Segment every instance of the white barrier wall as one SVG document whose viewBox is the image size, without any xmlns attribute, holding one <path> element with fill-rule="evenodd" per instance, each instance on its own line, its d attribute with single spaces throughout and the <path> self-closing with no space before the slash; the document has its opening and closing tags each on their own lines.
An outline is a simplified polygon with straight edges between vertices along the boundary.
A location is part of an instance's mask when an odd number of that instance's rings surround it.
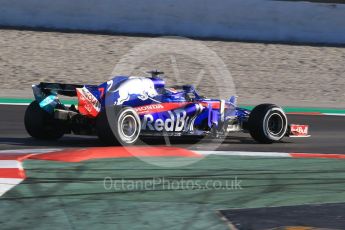
<svg viewBox="0 0 345 230">
<path fill-rule="evenodd" d="M 119 33 L 140 33 L 162 35 L 172 35 L 229 39 L 237 39 L 308 42 L 345 43 L 345 4 L 334 4 L 264 0 L 0 0 L 0 25 L 7 26 L 21 26 L 98 31 L 107 31 Z"/>
</svg>

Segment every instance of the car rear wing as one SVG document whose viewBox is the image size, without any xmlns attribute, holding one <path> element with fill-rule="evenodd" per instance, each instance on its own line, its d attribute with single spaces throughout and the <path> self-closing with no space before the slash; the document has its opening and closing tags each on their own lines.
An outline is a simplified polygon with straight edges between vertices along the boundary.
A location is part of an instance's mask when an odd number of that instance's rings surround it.
<svg viewBox="0 0 345 230">
<path fill-rule="evenodd" d="M 70 84 L 54 83 L 42 82 L 37 85 L 32 85 L 33 92 L 35 99 L 39 104 L 40 107 L 49 113 L 53 113 L 56 108 L 61 108 L 65 107 L 59 99 L 58 95 L 66 96 L 71 97 L 78 97 L 78 102 L 80 97 L 83 97 L 84 100 L 88 99 L 93 101 L 90 102 L 92 106 L 97 103 L 99 104 L 98 98 L 95 97 L 89 90 L 93 89 L 98 93 L 98 86 L 94 85 L 88 85 Z M 89 106 L 91 105 L 86 105 Z"/>
<path fill-rule="evenodd" d="M 60 95 L 72 97 L 77 96 L 76 88 L 83 88 L 84 86 L 85 85 L 71 84 L 53 83 L 41 82 L 40 84 L 36 85 L 41 91 L 47 95 L 54 94 L 58 94 Z"/>
</svg>

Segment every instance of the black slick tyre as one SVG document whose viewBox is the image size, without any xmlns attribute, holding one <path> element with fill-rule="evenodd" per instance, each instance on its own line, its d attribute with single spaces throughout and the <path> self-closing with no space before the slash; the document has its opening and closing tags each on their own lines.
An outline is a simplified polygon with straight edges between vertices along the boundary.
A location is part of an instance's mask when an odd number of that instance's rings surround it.
<svg viewBox="0 0 345 230">
<path fill-rule="evenodd" d="M 283 110 L 279 106 L 272 104 L 262 104 L 257 106 L 251 111 L 248 122 L 248 126 L 250 134 L 254 140 L 258 142 L 267 144 L 280 141 L 285 135 L 287 131 L 288 125 L 288 121 L 286 116 Z"/>
<path fill-rule="evenodd" d="M 65 126 L 58 120 L 54 119 L 54 117 L 42 109 L 39 105 L 37 101 L 33 101 L 26 110 L 24 120 L 25 127 L 30 136 L 37 139 L 42 140 L 56 140 L 60 138 L 64 135 L 65 131 Z"/>
</svg>

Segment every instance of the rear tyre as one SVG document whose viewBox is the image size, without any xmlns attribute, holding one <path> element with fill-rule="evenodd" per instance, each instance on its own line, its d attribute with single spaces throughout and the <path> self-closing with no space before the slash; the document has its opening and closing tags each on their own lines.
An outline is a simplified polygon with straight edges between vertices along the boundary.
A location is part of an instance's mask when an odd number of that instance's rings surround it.
<svg viewBox="0 0 345 230">
<path fill-rule="evenodd" d="M 39 105 L 37 101 L 33 101 L 26 110 L 24 120 L 25 127 L 29 135 L 37 139 L 44 140 L 56 140 L 60 138 L 64 135 L 65 131 L 65 127 L 60 121 L 55 119 L 48 113 L 42 109 Z"/>
<path fill-rule="evenodd" d="M 123 145 L 123 146 L 135 144 L 138 141 L 141 129 L 141 122 L 139 117 L 137 113 L 133 108 L 129 107 L 115 107 L 114 110 L 115 110 L 113 114 L 107 114 L 105 110 L 99 115 L 96 122 L 96 126 L 97 134 L 101 141 L 107 144 L 112 145 Z M 107 112 L 112 113 L 112 110 Z"/>
<path fill-rule="evenodd" d="M 250 134 L 253 138 L 255 140 L 261 143 L 265 143 L 267 144 L 279 141 L 285 136 L 288 126 L 288 121 L 283 109 L 273 104 L 262 104 L 257 106 L 251 111 L 248 122 L 248 126 Z"/>
</svg>

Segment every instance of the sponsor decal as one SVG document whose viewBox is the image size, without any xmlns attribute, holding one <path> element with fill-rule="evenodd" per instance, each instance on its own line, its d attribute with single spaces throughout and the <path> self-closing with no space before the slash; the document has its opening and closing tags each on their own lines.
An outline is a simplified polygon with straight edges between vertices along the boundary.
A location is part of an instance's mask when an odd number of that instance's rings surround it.
<svg viewBox="0 0 345 230">
<path fill-rule="evenodd" d="M 101 109 L 101 105 L 97 98 L 85 87 L 81 88 L 78 88 L 76 89 L 78 98 L 78 108 L 81 114 L 84 115 L 91 117 L 96 117 L 100 111 Z"/>
<path fill-rule="evenodd" d="M 163 108 L 164 110 L 164 106 L 161 104 L 150 104 L 152 105 L 140 106 L 135 108 L 136 112 L 140 114 L 144 114 L 149 112 L 151 113 L 160 112 Z"/>
<path fill-rule="evenodd" d="M 43 100 L 39 103 L 39 106 L 44 110 L 49 113 L 53 113 L 54 109 L 57 104 L 57 99 L 59 98 L 55 95 L 50 95 L 48 96 Z"/>
<path fill-rule="evenodd" d="M 98 90 L 100 94 L 100 98 L 103 98 L 104 94 L 105 88 L 101 87 L 103 88 L 99 88 Z"/>
<path fill-rule="evenodd" d="M 308 131 L 309 127 L 308 125 L 301 125 L 291 124 L 290 127 L 291 134 L 295 136 L 306 136 L 308 135 Z"/>
<path fill-rule="evenodd" d="M 153 104 L 142 106 L 136 107 L 134 108 L 140 116 L 141 115 L 151 113 L 155 113 L 167 111 L 177 109 L 185 106 L 192 103 L 186 102 L 170 102 L 168 103 L 163 103 Z"/>
<path fill-rule="evenodd" d="M 160 118 L 159 118 L 155 120 L 153 116 L 151 114 L 147 114 L 143 116 L 142 123 L 142 129 L 144 130 L 159 131 L 164 131 L 162 130 L 169 132 L 174 131 L 176 132 L 187 131 L 189 126 L 188 123 L 190 117 L 187 116 L 187 112 L 183 110 L 177 110 L 173 111 L 168 111 L 169 116 L 168 118 L 164 120 Z"/>
<path fill-rule="evenodd" d="M 119 93 L 118 94 L 118 97 L 115 102 L 114 104 L 117 105 L 121 105 L 125 102 L 129 100 L 132 95 L 136 95 L 138 99 L 145 101 L 146 100 L 150 98 L 152 98 L 158 95 L 158 94 L 154 87 L 154 84 L 151 79 L 149 79 L 141 77 L 131 77 L 130 79 L 126 81 L 122 84 L 119 87 L 115 92 Z"/>
<path fill-rule="evenodd" d="M 203 111 L 203 106 L 196 103 L 193 112 L 188 112 L 183 109 L 178 109 L 171 111 L 167 111 L 164 116 L 162 115 L 156 119 L 152 114 L 145 114 L 142 119 L 142 130 L 156 131 L 179 132 L 185 132 L 194 130 L 194 124 L 196 117 Z"/>
<path fill-rule="evenodd" d="M 56 95 L 51 95 L 47 96 L 44 100 L 42 100 L 39 104 L 41 108 L 45 107 L 47 105 L 51 104 L 51 103 L 55 101 L 53 100 L 57 99 L 57 96 Z"/>
<path fill-rule="evenodd" d="M 114 81 L 112 80 L 108 81 L 107 82 L 107 91 L 111 91 L 109 90 L 112 88 Z"/>
</svg>

